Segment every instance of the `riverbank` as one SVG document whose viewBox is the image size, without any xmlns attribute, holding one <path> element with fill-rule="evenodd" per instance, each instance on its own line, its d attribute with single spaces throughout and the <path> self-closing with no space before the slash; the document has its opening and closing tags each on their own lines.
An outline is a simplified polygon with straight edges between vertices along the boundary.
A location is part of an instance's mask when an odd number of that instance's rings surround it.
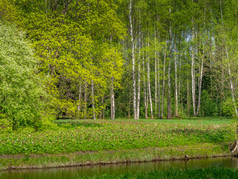
<svg viewBox="0 0 238 179">
<path fill-rule="evenodd" d="M 184 160 L 184 156 L 188 155 L 190 159 L 195 158 L 200 158 L 226 156 L 230 155 L 228 144 L 234 140 L 234 133 L 232 120 L 224 119 L 206 119 L 199 118 L 191 120 L 182 120 L 178 119 L 172 120 L 99 120 L 63 121 L 59 121 L 50 129 L 39 131 L 34 131 L 28 128 L 10 133 L 4 133 L 0 134 L 0 170 L 10 169 L 41 168 L 64 167 L 74 166 L 97 165 L 138 162 L 168 160 Z"/>
<path fill-rule="evenodd" d="M 99 165 L 113 164 L 128 163 L 147 162 L 156 161 L 181 160 L 187 160 L 183 157 L 188 154 L 189 160 L 194 159 L 208 158 L 217 157 L 226 157 L 231 156 L 227 144 L 210 144 L 206 143 L 206 144 L 193 145 L 189 146 L 183 146 L 155 148 L 133 149 L 110 151 L 79 152 L 64 154 L 53 154 L 41 155 L 37 154 L 25 155 L 0 155 L 0 170 L 28 169 L 60 168 L 63 167 L 88 166 Z"/>
<path fill-rule="evenodd" d="M 185 161 L 184 160 L 168 161 L 147 162 L 133 163 L 126 163 L 110 165 L 101 165 L 78 167 L 67 167 L 44 169 L 6 170 L 0 172 L 0 179 L 11 179 L 15 178 L 22 179 L 28 178 L 41 179 L 56 179 L 75 178 L 73 179 L 82 178 L 123 178 L 185 178 L 226 178 L 236 178 L 238 172 L 237 167 L 238 158 L 234 157 L 220 157 L 218 158 L 211 158 L 197 159 Z"/>
</svg>

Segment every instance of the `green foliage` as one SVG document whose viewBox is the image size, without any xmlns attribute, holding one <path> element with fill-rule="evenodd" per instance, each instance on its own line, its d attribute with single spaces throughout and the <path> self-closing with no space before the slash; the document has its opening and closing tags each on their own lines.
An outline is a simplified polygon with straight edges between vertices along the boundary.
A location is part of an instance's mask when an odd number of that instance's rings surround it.
<svg viewBox="0 0 238 179">
<path fill-rule="evenodd" d="M 10 134 L 0 134 L 0 154 L 20 154 L 31 153 L 40 154 L 47 153 L 51 154 L 60 153 L 66 153 L 80 151 L 97 151 L 106 150 L 129 149 L 135 149 L 149 147 L 158 147 L 175 146 L 192 145 L 200 143 L 215 143 L 228 142 L 232 141 L 234 136 L 231 123 L 227 120 L 199 120 L 195 121 L 185 120 L 173 120 L 169 121 L 165 120 L 151 121 L 149 120 L 140 122 L 135 120 L 131 121 L 127 120 L 109 121 L 79 121 L 81 120 L 68 123 L 58 123 L 58 127 L 51 128 L 51 130 L 47 129 L 42 131 L 34 132 L 27 130 L 18 131 Z"/>
<path fill-rule="evenodd" d="M 16 19 L 18 15 L 17 9 L 15 5 L 14 6 L 15 0 L 1 0 L 0 3 L 0 20 L 7 20 L 12 21 L 16 20 Z"/>
<path fill-rule="evenodd" d="M 11 121 L 10 121 L 6 119 L 1 115 L 0 120 L 0 133 L 4 133 L 7 132 L 5 133 L 12 132 L 12 125 Z"/>
<path fill-rule="evenodd" d="M 92 105 L 94 99 L 95 107 L 95 112 L 97 116 L 103 107 L 110 105 L 99 102 L 109 92 L 112 81 L 115 89 L 120 87 L 120 82 L 123 71 L 123 60 L 117 44 L 112 41 L 122 40 L 125 35 L 125 29 L 123 24 L 117 16 L 116 11 L 117 7 L 113 1 L 88 1 L 80 2 L 76 1 L 64 2 L 55 2 L 55 4 L 51 1 L 41 2 L 34 0 L 20 0 L 15 4 L 21 17 L 17 20 L 17 24 L 26 30 L 29 36 L 33 41 L 33 46 L 40 60 L 39 69 L 43 77 L 47 76 L 45 83 L 47 91 L 52 97 L 53 105 L 57 116 L 75 117 L 78 113 L 77 109 L 77 105 L 86 106 L 86 112 L 81 106 L 80 116 L 92 118 L 93 114 Z M 79 100 L 79 95 L 85 95 L 86 101 Z M 92 81 L 94 84 L 94 95 L 91 93 Z M 79 86 L 83 87 L 85 85 L 82 92 L 79 91 Z"/>
<path fill-rule="evenodd" d="M 26 31 L 25 37 L 32 41 L 32 47 L 40 62 L 34 65 L 35 72 L 45 79 L 43 83 L 46 89 L 47 97 L 40 94 L 42 83 L 40 79 L 34 80 L 40 83 L 32 87 L 23 80 L 22 84 L 8 81 L 8 83 L 28 89 L 31 94 L 38 93 L 38 97 L 29 97 L 30 101 L 18 99 L 21 107 L 25 104 L 35 104 L 20 110 L 19 105 L 14 104 L 10 93 L 26 93 L 22 91 L 5 91 L 2 95 L 11 106 L 10 110 L 2 109 L 4 114 L 8 114 L 5 119 L 13 115 L 16 119 L 11 118 L 13 126 L 33 124 L 39 129 L 44 122 L 48 126 L 53 117 L 84 118 L 92 118 L 94 114 L 98 117 L 104 114 L 107 118 L 110 114 L 111 94 L 115 94 L 116 116 L 125 117 L 132 112 L 132 93 L 133 89 L 131 55 L 132 44 L 129 36 L 125 36 L 130 28 L 128 21 L 129 17 L 128 6 L 130 1 L 122 0 L 86 0 L 82 1 L 72 0 L 57 1 L 49 0 L 42 1 L 36 0 L 0 0 L 0 19 L 14 23 Z M 153 0 L 147 1 L 141 0 L 132 2 L 132 21 L 135 52 L 135 75 L 138 80 L 138 73 L 141 73 L 141 79 L 140 112 L 141 116 L 145 116 L 144 84 L 147 91 L 147 76 L 146 61 L 150 60 L 150 71 L 151 90 L 153 107 L 158 106 L 155 95 L 157 87 L 156 81 L 160 80 L 160 103 L 161 105 L 162 86 L 164 91 L 164 116 L 167 116 L 168 86 L 168 62 L 171 61 L 171 105 L 172 113 L 175 114 L 175 86 L 177 86 L 179 107 L 178 112 L 182 116 L 193 114 L 191 102 L 185 103 L 191 93 L 191 55 L 195 55 L 195 78 L 199 77 L 203 65 L 202 97 L 200 111 L 198 115 L 203 116 L 233 115 L 227 87 L 234 86 L 232 90 L 236 94 L 237 80 L 237 59 L 238 55 L 236 47 L 238 44 L 237 39 L 237 2 L 233 0 L 221 1 L 203 1 Z M 29 54 L 27 49 L 15 48 L 19 56 Z M 48 103 L 43 105 L 31 99 L 38 99 L 40 95 Z M 195 102 L 197 107 L 199 82 L 195 84 L 196 91 Z M 175 57 L 177 62 L 177 85 L 175 84 Z M 32 72 L 25 73 L 21 72 L 20 76 L 32 77 Z M 36 116 L 41 119 L 39 114 L 43 114 L 46 119 L 34 121 Z M 6 44 L 0 52 L 5 51 L 9 50 Z M 158 69 L 158 73 L 154 74 L 156 62 Z M 8 86 L 4 84 L 4 90 L 8 90 Z M 196 37 L 191 38 L 193 31 Z M 165 85 L 162 85 L 163 79 L 165 79 Z M 8 74 L 13 75 L 11 69 Z M 159 73 L 159 78 L 154 80 Z M 165 74 L 162 73 L 165 66 Z M 25 94 L 22 98 L 27 99 Z M 140 83 L 136 79 L 136 84 Z"/>
<path fill-rule="evenodd" d="M 227 116 L 234 116 L 235 115 L 234 112 L 235 114 L 234 107 L 234 106 L 231 98 L 228 98 L 222 102 L 222 115 Z"/>
<path fill-rule="evenodd" d="M 37 61 L 31 48 L 30 45 L 25 38 L 25 33 L 21 32 L 14 26 L 8 23 L 0 22 L 0 80 L 0 120 L 6 122 L 6 126 L 11 126 L 11 124 L 15 128 L 22 126 L 32 125 L 36 127 L 40 126 L 42 118 L 41 113 L 43 109 L 43 106 L 41 98 L 44 95 L 42 81 L 36 70 Z M 8 120 L 9 122 L 4 121 Z"/>
<path fill-rule="evenodd" d="M 210 96 L 207 90 L 203 90 L 201 96 L 201 110 L 202 116 L 217 116 L 218 114 L 217 106 L 216 104 Z"/>
</svg>

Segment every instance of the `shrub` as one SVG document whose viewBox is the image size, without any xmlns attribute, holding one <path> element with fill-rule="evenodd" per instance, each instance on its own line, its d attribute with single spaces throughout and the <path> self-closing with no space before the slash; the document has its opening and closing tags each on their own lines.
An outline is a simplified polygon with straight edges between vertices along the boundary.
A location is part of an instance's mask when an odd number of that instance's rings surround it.
<svg viewBox="0 0 238 179">
<path fill-rule="evenodd" d="M 42 78 L 37 73 L 37 61 L 31 48 L 29 43 L 25 39 L 26 35 L 18 30 L 16 27 L 5 22 L 0 22 L 0 89 L 0 113 L 5 116 L 4 121 L 2 118 L 0 123 L 7 123 L 1 126 L 11 126 L 15 129 L 21 126 L 25 126 L 29 125 L 37 127 L 41 126 L 41 120 L 42 116 L 41 113 L 43 109 L 43 103 L 41 99 L 44 95 L 43 85 Z"/>
</svg>

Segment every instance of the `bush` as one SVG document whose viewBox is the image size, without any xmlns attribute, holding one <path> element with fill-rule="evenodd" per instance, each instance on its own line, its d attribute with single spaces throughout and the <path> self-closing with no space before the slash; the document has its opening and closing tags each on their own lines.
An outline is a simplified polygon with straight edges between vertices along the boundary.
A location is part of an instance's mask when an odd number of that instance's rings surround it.
<svg viewBox="0 0 238 179">
<path fill-rule="evenodd" d="M 9 119 L 8 121 L 3 114 L 0 114 L 0 133 L 11 132 L 12 132 L 12 124 Z"/>
<path fill-rule="evenodd" d="M 231 98 L 228 98 L 222 102 L 222 115 L 225 116 L 233 116 L 235 112 L 232 100 Z"/>
<path fill-rule="evenodd" d="M 39 127 L 41 122 L 43 106 L 43 103 L 41 99 L 44 95 L 43 85 L 42 78 L 37 73 L 37 61 L 31 48 L 29 43 L 25 39 L 26 35 L 18 30 L 15 26 L 8 24 L 9 23 L 0 22 L 0 79 L 0 113 L 6 117 L 3 119 L 1 119 L 1 123 L 7 123 L 1 126 L 11 126 L 15 129 L 21 126 L 32 126 Z"/>
<path fill-rule="evenodd" d="M 208 92 L 205 90 L 203 90 L 201 96 L 201 110 L 202 116 L 217 116 L 218 114 L 218 109 L 216 104 L 210 96 Z"/>
</svg>

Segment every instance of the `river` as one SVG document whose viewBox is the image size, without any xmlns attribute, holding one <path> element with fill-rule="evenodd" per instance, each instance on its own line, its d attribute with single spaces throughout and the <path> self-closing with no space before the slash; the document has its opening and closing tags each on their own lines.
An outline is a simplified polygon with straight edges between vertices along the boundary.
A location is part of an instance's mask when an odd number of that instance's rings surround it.
<svg viewBox="0 0 238 179">
<path fill-rule="evenodd" d="M 142 163 L 122 164 L 95 166 L 61 168 L 47 169 L 25 170 L 20 170 L 4 171 L 0 172 L 0 178 L 3 179 L 55 179 L 61 179 L 76 178 L 96 176 L 100 177 L 105 174 L 115 175 L 119 174 L 130 173 L 144 172 L 161 170 L 178 169 L 197 169 L 209 167 L 219 167 L 238 168 L 238 158 L 231 158 L 219 158 L 199 159 L 195 159 L 187 161 L 171 161 L 149 162 Z"/>
</svg>

